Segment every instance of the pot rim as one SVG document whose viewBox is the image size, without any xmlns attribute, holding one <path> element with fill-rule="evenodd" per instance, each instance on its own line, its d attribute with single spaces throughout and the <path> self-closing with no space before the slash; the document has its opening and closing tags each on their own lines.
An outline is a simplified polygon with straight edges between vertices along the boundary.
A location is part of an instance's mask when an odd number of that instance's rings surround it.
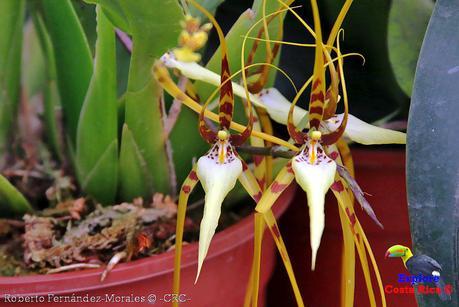
<svg viewBox="0 0 459 307">
<path fill-rule="evenodd" d="M 5 292 L 17 295 L 47 295 L 52 284 L 52 294 L 59 294 L 101 289 L 144 280 L 173 272 L 174 249 L 163 253 L 125 263 L 118 264 L 108 275 L 104 282 L 98 281 L 105 267 L 44 275 L 35 275 L 8 277 L 0 277 L 0 298 L 4 298 Z M 254 212 L 215 235 L 206 258 L 207 261 L 227 252 L 237 246 L 245 243 L 253 238 Z M 274 214 L 277 218 L 285 211 L 293 199 L 296 189 L 296 184 L 291 184 L 278 199 L 273 207 Z M 186 268 L 192 266 L 197 266 L 198 243 L 194 242 L 183 246 L 181 267 Z M 85 287 L 70 286 L 75 279 L 79 279 L 78 284 L 84 280 Z"/>
</svg>

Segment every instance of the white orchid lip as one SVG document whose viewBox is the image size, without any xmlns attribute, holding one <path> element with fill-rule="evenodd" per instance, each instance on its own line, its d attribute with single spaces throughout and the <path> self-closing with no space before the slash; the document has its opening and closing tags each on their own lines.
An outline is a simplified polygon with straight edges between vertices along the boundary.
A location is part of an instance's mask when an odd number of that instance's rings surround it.
<svg viewBox="0 0 459 307">
<path fill-rule="evenodd" d="M 324 228 L 325 222 L 324 203 L 325 205 L 325 195 L 334 181 L 336 170 L 336 163 L 325 154 L 323 149 L 318 140 L 320 133 L 318 130 L 311 133 L 311 138 L 300 153 L 292 159 L 292 167 L 297 182 L 307 194 L 307 198 L 309 210 L 310 224 L 310 243 L 312 252 L 311 269 L 314 270 L 316 261 L 317 254 Z"/>
<path fill-rule="evenodd" d="M 197 175 L 202 185 L 205 192 L 205 199 L 204 212 L 200 227 L 199 244 L 197 280 L 201 271 L 202 265 L 206 256 L 212 239 L 216 230 L 221 212 L 221 206 L 226 196 L 234 187 L 243 170 L 241 161 L 236 155 L 231 145 L 228 140 L 228 134 L 225 130 L 218 133 L 219 139 L 206 155 L 200 158 L 197 163 Z"/>
</svg>

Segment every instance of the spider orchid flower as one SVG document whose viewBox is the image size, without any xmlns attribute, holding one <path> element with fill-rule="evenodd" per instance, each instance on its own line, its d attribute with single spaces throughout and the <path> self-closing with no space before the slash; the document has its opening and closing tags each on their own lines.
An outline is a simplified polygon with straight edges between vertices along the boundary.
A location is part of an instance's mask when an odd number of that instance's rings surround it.
<svg viewBox="0 0 459 307">
<path fill-rule="evenodd" d="M 295 143 L 301 145 L 300 150 L 279 174 L 257 205 L 256 211 L 263 212 L 269 209 L 280 193 L 294 180 L 300 185 L 307 195 L 310 223 L 310 243 L 312 252 L 311 269 L 314 270 L 318 251 L 323 233 L 325 218 L 324 209 L 325 195 L 329 189 L 336 190 L 340 192 L 344 191 L 343 183 L 350 187 L 364 210 L 382 227 L 370 205 L 366 201 L 357 184 L 348 173 L 346 168 L 336 163 L 341 160 L 335 144 L 344 136 L 364 144 L 405 143 L 405 134 L 399 132 L 372 126 L 348 114 L 348 104 L 343 69 L 343 61 L 337 40 L 338 72 L 335 68 L 330 55 L 323 44 L 316 0 L 312 0 L 314 19 L 316 46 L 314 70 L 312 77 L 300 90 L 291 104 L 276 89 L 265 89 L 259 95 L 260 99 L 275 120 L 287 124 L 289 134 Z M 310 82 L 312 85 L 308 112 L 295 106 L 301 95 Z M 342 83 L 344 107 L 344 114 L 335 115 L 336 107 L 339 100 L 339 91 L 338 84 Z M 305 133 L 296 128 L 302 117 L 308 117 L 308 124 L 309 132 Z M 329 67 L 331 84 L 327 90 L 325 83 L 325 65 Z M 299 111 L 297 119 L 294 117 L 295 111 Z"/>
<path fill-rule="evenodd" d="M 242 145 L 251 136 L 292 148 L 296 148 L 291 144 L 263 132 L 253 130 L 254 116 L 252 109 L 251 98 L 247 91 L 246 99 L 248 114 L 248 125 L 243 126 L 232 121 L 234 102 L 233 89 L 227 56 L 227 47 L 223 33 L 212 15 L 192 0 L 188 0 L 208 17 L 214 26 L 219 37 L 222 55 L 220 80 L 218 86 L 220 92 L 219 101 L 219 115 L 215 114 L 206 109 L 212 99 L 212 95 L 202 106 L 178 87 L 171 78 L 167 68 L 177 68 L 167 64 L 180 57 L 180 53 L 172 51 L 155 63 L 152 73 L 162 88 L 172 96 L 195 111 L 199 113 L 199 133 L 211 146 L 210 150 L 198 160 L 182 185 L 179 197 L 177 216 L 173 293 L 180 293 L 180 269 L 183 235 L 183 230 L 188 199 L 190 194 L 200 180 L 205 192 L 204 212 L 200 227 L 198 259 L 197 281 L 200 273 L 220 216 L 222 203 L 229 191 L 233 189 L 238 180 L 255 202 L 261 198 L 262 188 L 250 169 L 237 153 L 236 147 Z M 256 246 L 260 246 L 263 233 L 263 217 L 270 229 L 283 260 L 297 299 L 301 302 L 301 296 L 286 249 L 278 228 L 274 215 L 270 209 L 264 214 L 255 214 L 255 226 L 257 230 L 255 236 Z M 207 125 L 206 118 L 218 122 L 219 127 L 216 131 Z M 182 59 L 181 63 L 187 65 L 195 65 L 193 55 L 190 62 Z M 257 294 L 251 293 L 252 300 L 256 302 Z M 258 274 L 256 270 L 250 274 Z M 256 275 L 253 280 L 259 280 Z"/>
<path fill-rule="evenodd" d="M 253 116 L 250 114 L 248 123 L 243 132 L 239 134 L 234 134 L 230 133 L 230 125 L 232 120 L 234 104 L 234 99 L 232 85 L 230 81 L 230 75 L 226 43 L 218 24 L 213 22 L 221 39 L 222 57 L 220 82 L 221 84 L 219 102 L 219 131 L 214 131 L 208 126 L 205 120 L 205 112 L 208 102 L 203 107 L 199 116 L 199 131 L 203 139 L 211 145 L 211 149 L 203 156 L 199 158 L 195 167 L 188 177 L 196 183 L 200 181 L 205 192 L 204 214 L 200 226 L 198 260 L 197 281 L 201 271 L 204 260 L 208 252 L 209 247 L 216 230 L 221 212 L 221 207 L 224 200 L 227 195 L 234 187 L 238 179 L 243 172 L 243 162 L 236 152 L 235 147 L 244 143 L 249 137 L 251 133 L 253 124 Z M 185 183 L 182 187 L 181 194 L 191 194 L 192 186 Z M 197 57 L 189 56 L 189 63 L 194 63 Z M 210 20 L 214 21 L 212 17 L 208 16 Z M 177 58 L 177 52 L 173 53 Z"/>
</svg>

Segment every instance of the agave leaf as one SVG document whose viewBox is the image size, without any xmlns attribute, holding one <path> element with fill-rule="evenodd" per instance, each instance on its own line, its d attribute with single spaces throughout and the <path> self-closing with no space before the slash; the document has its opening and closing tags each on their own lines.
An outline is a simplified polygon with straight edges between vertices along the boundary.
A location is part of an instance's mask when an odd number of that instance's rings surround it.
<svg viewBox="0 0 459 307">
<path fill-rule="evenodd" d="M 43 0 L 41 10 L 45 23 L 53 45 L 56 65 L 58 86 L 62 104 L 64 120 L 67 135 L 71 142 L 71 146 L 75 146 L 79 116 L 88 87 L 92 72 L 93 67 L 91 54 L 85 34 L 73 7 L 70 0 L 55 1 L 51 0 Z"/>
<path fill-rule="evenodd" d="M 10 134 L 13 121 L 16 117 L 17 108 L 19 97 L 20 69 L 22 42 L 22 28 L 25 11 L 25 2 L 21 0 L 6 0 L 0 2 L 0 168 L 2 165 L 2 160 L 9 145 L 8 141 Z"/>
<path fill-rule="evenodd" d="M 434 4 L 432 0 L 398 0 L 392 2 L 389 14 L 388 29 L 388 45 L 389 57 L 392 68 L 396 78 L 400 86 L 407 95 L 411 97 L 411 92 L 418 56 L 424 35 Z"/>
<path fill-rule="evenodd" d="M 118 138 L 117 134 L 118 104 L 116 89 L 115 33 L 113 26 L 98 6 L 97 11 L 97 36 L 95 62 L 94 70 L 86 97 L 82 108 L 77 132 L 76 155 L 76 165 L 79 180 L 83 190 L 100 202 L 107 204 L 115 200 L 117 186 L 118 160 Z"/>
<path fill-rule="evenodd" d="M 30 204 L 24 196 L 4 177 L 0 174 L 0 215 L 5 216 L 18 216 L 24 214 L 25 212 L 29 212 L 33 210 Z"/>
<path fill-rule="evenodd" d="M 452 285 L 452 301 L 443 302 L 435 295 L 427 295 L 415 294 L 419 307 L 458 306 L 459 302 L 457 276 L 458 278 L 459 207 L 458 195 L 459 169 L 459 161 L 456 156 L 459 149 L 457 117 L 459 106 L 457 100 L 459 81 L 459 1 L 437 0 L 424 40 L 416 70 L 408 125 L 407 162 L 407 177 L 408 205 L 414 252 L 428 255 L 438 261 L 442 267 L 441 276 L 445 283 Z"/>
</svg>

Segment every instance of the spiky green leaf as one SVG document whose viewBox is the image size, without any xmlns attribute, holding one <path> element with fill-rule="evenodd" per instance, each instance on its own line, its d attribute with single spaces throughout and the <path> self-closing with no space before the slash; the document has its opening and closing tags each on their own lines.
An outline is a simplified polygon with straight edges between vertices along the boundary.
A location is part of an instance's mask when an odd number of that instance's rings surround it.
<svg viewBox="0 0 459 307">
<path fill-rule="evenodd" d="M 120 184 L 123 191 L 129 190 L 133 181 L 148 181 L 148 178 L 135 176 L 145 176 L 141 173 L 132 171 L 126 166 L 131 163 L 124 158 L 140 154 L 146 165 L 146 171 L 152 178 L 152 184 L 138 186 L 135 190 L 139 196 L 147 196 L 156 191 L 167 193 L 170 187 L 170 179 L 162 126 L 162 114 L 159 101 L 160 91 L 150 72 L 154 60 L 158 58 L 169 49 L 176 45 L 180 27 L 179 23 L 183 16 L 181 8 L 176 0 L 143 0 L 137 1 L 121 0 L 117 1 L 97 0 L 91 0 L 91 2 L 99 3 L 104 9 L 116 13 L 116 18 L 128 26 L 128 32 L 132 35 L 133 45 L 127 90 L 125 97 L 125 122 L 128 126 L 132 136 L 131 140 L 122 139 L 122 150 L 126 153 L 120 156 Z M 122 195 L 132 195 L 132 193 L 122 193 Z"/>
<path fill-rule="evenodd" d="M 42 7 L 41 11 L 49 34 L 53 45 L 56 65 L 58 86 L 61 98 L 63 111 L 65 128 L 72 145 L 75 145 L 78 122 L 83 102 L 85 98 L 92 72 L 92 57 L 85 34 L 73 7 L 70 0 L 62 0 L 58 1 L 50 0 L 42 0 Z"/>
<path fill-rule="evenodd" d="M 118 106 L 116 87 L 115 33 L 112 25 L 98 6 L 97 11 L 97 36 L 95 62 L 94 70 L 78 123 L 76 150 L 76 164 L 79 181 L 84 191 L 102 203 L 109 204 L 115 200 L 118 180 L 118 138 L 117 134 Z"/>
<path fill-rule="evenodd" d="M 24 196 L 4 177 L 0 174 L 0 216 L 19 216 L 27 212 L 33 211 L 30 204 Z"/>
<path fill-rule="evenodd" d="M 22 39 L 23 25 L 25 10 L 25 2 L 22 0 L 5 0 L 0 2 L 0 167 L 2 166 L 2 162 L 5 152 L 9 145 L 9 137 L 16 115 L 19 98 L 19 87 L 20 79 Z"/>
</svg>

